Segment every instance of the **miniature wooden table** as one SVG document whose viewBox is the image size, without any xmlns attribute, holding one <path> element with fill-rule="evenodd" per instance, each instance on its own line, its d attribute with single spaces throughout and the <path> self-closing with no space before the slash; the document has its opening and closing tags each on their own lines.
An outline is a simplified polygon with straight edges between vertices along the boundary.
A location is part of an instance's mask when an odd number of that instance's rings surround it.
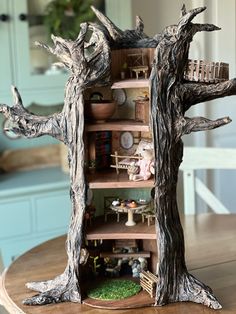
<svg viewBox="0 0 236 314">
<path fill-rule="evenodd" d="M 22 305 L 21 301 L 25 298 L 35 294 L 25 288 L 25 282 L 35 280 L 50 279 L 59 274 L 63 271 L 67 260 L 64 247 L 65 237 L 60 237 L 47 242 L 29 251 L 15 261 L 3 275 L 3 279 L 0 283 L 0 298 L 2 302 L 8 309 L 10 313 L 41 314 L 77 314 L 81 313 L 94 314 L 112 313 L 119 314 L 151 314 L 174 314 L 190 313 L 193 314 L 211 314 L 215 313 L 224 314 L 236 314 L 236 215 L 225 215 L 206 214 L 197 216 L 190 216 L 182 219 L 186 242 L 186 258 L 188 267 L 191 273 L 210 286 L 224 308 L 222 310 L 214 311 L 202 305 L 191 303 L 177 303 L 158 308 L 145 308 L 113 311 L 97 309 L 84 305 L 68 303 L 56 304 L 42 307 L 38 306 L 30 307 Z"/>
<path fill-rule="evenodd" d="M 127 226 L 131 226 L 131 227 L 136 225 L 136 222 L 134 220 L 134 216 L 133 218 L 134 213 L 140 213 L 140 215 L 145 208 L 146 210 L 147 205 L 139 205 L 141 206 L 132 207 L 134 208 L 127 206 L 123 207 L 119 206 L 112 206 L 110 207 L 113 211 L 121 213 L 126 213 L 128 214 L 128 218 L 125 224 Z"/>
<path fill-rule="evenodd" d="M 132 79 L 132 72 L 134 72 L 136 77 L 137 80 L 139 78 L 139 74 L 143 72 L 145 77 L 145 79 L 147 79 L 148 71 L 149 67 L 148 69 L 148 66 L 133 66 L 135 67 L 130 67 L 130 75 Z"/>
</svg>

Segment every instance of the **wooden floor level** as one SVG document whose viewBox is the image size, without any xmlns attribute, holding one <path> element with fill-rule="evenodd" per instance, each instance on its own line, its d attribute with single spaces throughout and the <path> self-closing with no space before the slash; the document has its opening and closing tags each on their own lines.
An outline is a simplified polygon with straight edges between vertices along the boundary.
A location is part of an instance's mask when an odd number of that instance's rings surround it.
<svg viewBox="0 0 236 314">
<path fill-rule="evenodd" d="M 144 223 L 141 222 L 141 215 L 137 215 L 134 220 L 138 223 L 132 227 L 124 225 L 127 220 L 127 213 L 122 213 L 124 217 L 118 222 L 111 218 L 115 218 L 110 216 L 108 222 L 104 222 L 104 218 L 99 219 L 92 223 L 92 226 L 88 228 L 87 233 L 86 240 L 97 240 L 102 239 L 100 240 L 119 239 L 151 239 L 155 240 L 156 236 L 155 225 L 153 224 L 149 226 L 146 222 Z"/>
<path fill-rule="evenodd" d="M 66 303 L 46 306 L 42 307 L 38 306 L 33 307 L 29 307 L 22 305 L 22 299 L 36 294 L 24 288 L 27 281 L 38 281 L 52 278 L 61 273 L 64 269 L 66 264 L 65 243 L 65 237 L 61 237 L 47 242 L 31 250 L 16 260 L 4 274 L 0 289 L 0 298 L 7 307 L 10 313 L 42 314 L 81 314 L 79 313 L 94 314 L 114 313 L 117 314 L 149 314 L 211 314 L 215 313 L 224 314 L 236 314 L 236 215 L 219 215 L 209 214 L 205 215 L 193 216 L 182 219 L 186 242 L 186 258 L 188 267 L 191 273 L 198 278 L 211 287 L 222 305 L 223 309 L 216 312 L 202 305 L 190 303 L 175 303 L 159 308 L 151 307 L 111 311 L 113 310 L 96 309 L 83 304 L 78 304 Z"/>
</svg>

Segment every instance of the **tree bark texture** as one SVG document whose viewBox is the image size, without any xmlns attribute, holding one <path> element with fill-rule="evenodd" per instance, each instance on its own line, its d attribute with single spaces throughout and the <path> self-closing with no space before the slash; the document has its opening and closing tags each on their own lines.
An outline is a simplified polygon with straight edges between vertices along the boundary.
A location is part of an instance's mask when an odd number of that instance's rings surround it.
<svg viewBox="0 0 236 314">
<path fill-rule="evenodd" d="M 151 116 L 155 156 L 155 193 L 156 225 L 158 237 L 158 249 L 159 255 L 158 276 L 159 280 L 157 285 L 155 305 L 160 305 L 180 301 L 191 301 L 204 304 L 215 309 L 222 307 L 212 293 L 211 289 L 188 273 L 185 262 L 184 236 L 179 216 L 176 198 L 176 191 L 178 171 L 183 155 L 183 144 L 181 139 L 182 135 L 195 131 L 208 130 L 230 122 L 230 118 L 224 118 L 213 122 L 203 117 L 189 118 L 185 117 L 186 110 L 195 103 L 228 93 L 225 89 L 230 83 L 216 84 L 190 84 L 183 81 L 183 72 L 188 60 L 189 45 L 196 30 L 213 30 L 217 27 L 207 25 L 197 26 L 191 23 L 192 17 L 204 10 L 204 7 L 188 12 L 184 12 L 178 25 L 168 27 L 164 30 L 157 46 L 150 80 L 151 108 Z M 220 91 L 223 84 L 224 88 Z"/>
<path fill-rule="evenodd" d="M 81 24 L 81 33 L 75 41 L 65 40 L 59 37 L 52 36 L 55 47 L 53 48 L 41 43 L 36 43 L 61 59 L 60 65 L 68 68 L 72 73 L 66 85 L 64 105 L 62 112 L 48 117 L 44 117 L 36 116 L 27 111 L 23 106 L 21 98 L 16 87 L 12 88 L 14 99 L 14 104 L 12 108 L 5 105 L 1 105 L 0 110 L 5 116 L 13 121 L 16 126 L 13 131 L 24 135 L 29 138 L 36 137 L 48 134 L 64 142 L 68 148 L 68 156 L 70 172 L 70 193 L 72 205 L 71 219 L 66 244 L 68 258 L 68 262 L 64 273 L 58 276 L 54 279 L 43 282 L 32 282 L 27 284 L 28 288 L 41 292 L 31 298 L 24 300 L 24 304 L 31 305 L 38 305 L 68 301 L 75 302 L 81 302 L 80 279 L 79 266 L 84 260 L 81 256 L 81 252 L 87 250 L 82 248 L 84 244 L 83 219 L 85 209 L 86 197 L 86 183 L 84 171 L 85 156 L 84 141 L 84 105 L 83 92 L 85 88 L 92 86 L 96 84 L 103 85 L 109 81 L 110 69 L 110 49 L 106 40 L 102 32 L 94 25 Z M 85 42 L 85 36 L 89 28 L 93 33 L 89 43 Z M 89 48 L 89 54 L 85 54 Z"/>
<path fill-rule="evenodd" d="M 67 40 L 51 35 L 54 43 L 53 48 L 41 43 L 36 43 L 58 57 L 61 61 L 59 65 L 64 66 L 72 72 L 66 86 L 64 106 L 62 112 L 46 117 L 33 115 L 23 107 L 22 101 L 17 89 L 13 87 L 14 104 L 11 108 L 6 105 L 0 105 L 0 111 L 15 124 L 13 131 L 29 138 L 45 135 L 50 135 L 62 141 L 67 145 L 70 170 L 72 213 L 67 239 L 67 246 L 68 262 L 64 273 L 54 279 L 43 282 L 28 282 L 27 287 L 40 293 L 35 296 L 24 301 L 27 305 L 39 305 L 66 301 L 81 302 L 80 279 L 79 265 L 82 261 L 83 239 L 84 235 L 83 224 L 86 196 L 86 183 L 84 171 L 84 108 L 83 91 L 87 88 L 97 84 L 102 85 L 108 84 L 110 72 L 110 49 L 118 48 L 157 47 L 150 80 L 151 121 L 155 153 L 155 200 L 157 240 L 159 260 L 157 274 L 159 278 L 156 292 L 155 305 L 162 305 L 173 302 L 182 301 L 191 301 L 203 304 L 218 310 L 221 306 L 212 293 L 211 289 L 188 273 L 185 262 L 184 236 L 179 216 L 176 198 L 176 188 L 178 176 L 178 171 L 183 155 L 183 145 L 181 137 L 192 132 L 212 129 L 230 123 L 230 119 L 226 117 L 212 121 L 203 117 L 188 118 L 184 115 L 190 107 L 198 103 L 217 98 L 236 94 L 236 79 L 220 83 L 213 83 L 209 84 L 188 82 L 183 79 L 184 70 L 187 63 L 190 43 L 195 33 L 202 31 L 212 31 L 220 29 L 212 24 L 192 24 L 193 18 L 206 9 L 205 7 L 192 10 L 187 12 L 183 5 L 180 21 L 177 25 L 167 27 L 162 33 L 150 38 L 143 32 L 143 22 L 139 16 L 136 20 L 136 30 L 122 31 L 117 27 L 106 17 L 96 9 L 92 8 L 100 21 L 102 25 L 88 24 L 82 24 L 80 34 L 75 41 Z M 88 42 L 84 41 L 88 30 L 93 32 Z"/>
</svg>

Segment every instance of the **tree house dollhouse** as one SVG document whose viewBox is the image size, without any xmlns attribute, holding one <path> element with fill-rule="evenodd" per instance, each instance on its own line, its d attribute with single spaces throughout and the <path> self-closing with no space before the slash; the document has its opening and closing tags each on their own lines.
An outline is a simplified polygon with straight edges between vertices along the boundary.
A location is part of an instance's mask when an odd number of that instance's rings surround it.
<svg viewBox="0 0 236 314">
<path fill-rule="evenodd" d="M 1 105 L 0 110 L 6 117 L 14 122 L 14 132 L 19 133 L 29 138 L 45 135 L 50 135 L 63 142 L 68 148 L 71 188 L 70 192 L 72 205 L 71 219 L 66 243 L 68 258 L 68 262 L 63 273 L 54 278 L 44 282 L 29 282 L 26 287 L 39 293 L 23 301 L 26 305 L 41 305 L 68 301 L 75 302 L 84 302 L 92 306 L 111 307 L 108 301 L 104 302 L 90 299 L 86 296 L 90 284 L 84 280 L 90 271 L 86 267 L 92 259 L 96 276 L 102 267 L 97 258 L 146 258 L 148 262 L 147 268 L 155 275 L 155 291 L 151 288 L 150 292 L 153 298 L 143 290 L 132 300 L 112 302 L 113 308 L 136 307 L 151 305 L 161 305 L 181 301 L 190 301 L 203 304 L 215 309 L 222 307 L 209 288 L 189 273 L 185 264 L 184 249 L 184 237 L 179 216 L 176 198 L 176 187 L 179 167 L 183 157 L 183 145 L 181 137 L 192 132 L 208 130 L 225 125 L 231 121 L 228 116 L 214 121 L 201 117 L 188 118 L 185 114 L 190 107 L 198 103 L 220 97 L 236 94 L 235 80 L 229 80 L 224 75 L 223 80 L 198 81 L 189 81 L 189 72 L 186 68 L 188 64 L 188 54 L 190 43 L 197 32 L 219 30 L 216 26 L 209 24 L 194 24 L 191 20 L 207 8 L 199 8 L 189 11 L 183 6 L 178 24 L 165 28 L 162 33 L 150 38 L 144 32 L 144 26 L 141 18 L 137 17 L 135 29 L 123 31 L 114 25 L 109 19 L 96 9 L 92 8 L 101 24 L 82 23 L 79 35 L 74 41 L 52 36 L 54 47 L 39 43 L 37 44 L 60 59 L 59 66 L 65 66 L 71 73 L 65 88 L 65 103 L 62 111 L 47 117 L 35 116 L 24 108 L 18 90 L 13 88 L 14 103 L 12 107 Z M 106 172 L 89 173 L 87 168 L 90 151 L 88 147 L 95 144 L 92 132 L 123 132 L 121 143 L 127 150 L 134 144 L 128 132 L 151 132 L 153 144 L 155 177 L 147 180 L 130 180 L 125 170 L 118 174 L 112 169 Z M 129 188 L 154 187 L 153 200 L 155 224 L 148 225 L 140 221 L 131 227 L 109 218 L 107 222 L 97 219 L 91 226 L 83 224 L 88 198 L 88 188 L 92 189 L 99 188 Z M 151 121 L 137 119 L 129 120 L 109 120 L 96 123 L 84 120 L 85 96 L 96 91 L 97 86 L 103 86 L 106 90 L 149 87 L 149 102 L 142 105 L 149 113 Z M 141 60 L 139 64 L 126 65 L 126 79 L 120 80 L 120 73 L 131 56 Z M 133 242 L 126 252 L 117 250 L 121 240 L 124 246 L 128 246 L 124 240 Z M 196 69 L 200 75 L 204 69 L 202 65 Z M 190 71 L 196 72 L 192 63 Z M 207 72 L 206 78 L 213 76 Z M 123 97 L 122 90 L 118 98 Z"/>
</svg>

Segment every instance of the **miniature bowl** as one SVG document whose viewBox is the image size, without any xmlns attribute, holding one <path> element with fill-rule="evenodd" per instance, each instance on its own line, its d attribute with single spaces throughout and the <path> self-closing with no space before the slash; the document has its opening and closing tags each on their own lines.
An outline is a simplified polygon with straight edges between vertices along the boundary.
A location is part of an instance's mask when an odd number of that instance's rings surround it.
<svg viewBox="0 0 236 314">
<path fill-rule="evenodd" d="M 93 100 L 85 103 L 85 118 L 91 121 L 93 121 L 97 123 L 102 123 L 112 117 L 116 110 L 117 105 L 116 102 L 109 100 Z"/>
</svg>

